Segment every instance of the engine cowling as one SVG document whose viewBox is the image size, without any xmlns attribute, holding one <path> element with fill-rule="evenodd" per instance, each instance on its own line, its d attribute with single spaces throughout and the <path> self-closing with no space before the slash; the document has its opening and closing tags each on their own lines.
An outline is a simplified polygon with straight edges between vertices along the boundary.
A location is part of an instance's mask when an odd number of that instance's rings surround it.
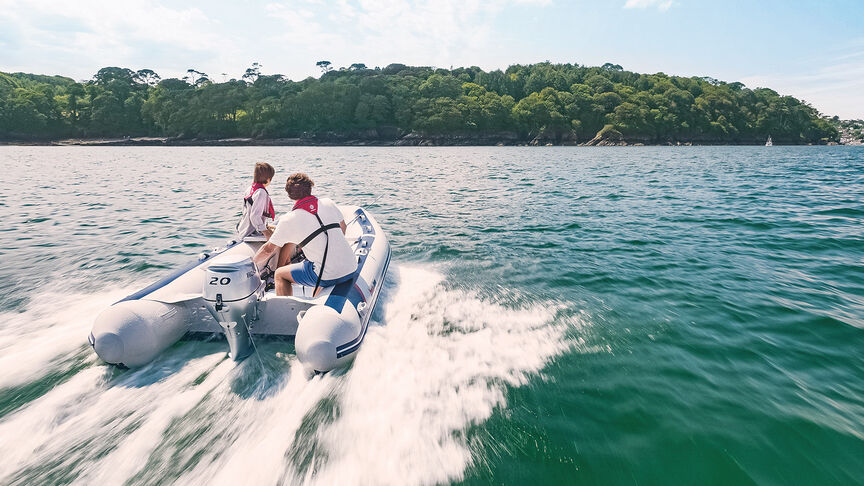
<svg viewBox="0 0 864 486">
<path fill-rule="evenodd" d="M 254 322 L 258 317 L 257 304 L 263 292 L 263 284 L 249 256 L 237 255 L 232 259 L 223 259 L 213 263 L 206 269 L 202 295 L 208 309 L 222 328 L 228 342 L 231 356 L 237 362 L 253 352 L 252 342 L 250 333 Z"/>
</svg>

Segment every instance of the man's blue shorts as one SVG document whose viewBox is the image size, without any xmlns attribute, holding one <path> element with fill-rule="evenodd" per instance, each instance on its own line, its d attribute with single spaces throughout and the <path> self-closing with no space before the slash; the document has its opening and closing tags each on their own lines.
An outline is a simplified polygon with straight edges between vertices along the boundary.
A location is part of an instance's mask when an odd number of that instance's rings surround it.
<svg viewBox="0 0 864 486">
<path fill-rule="evenodd" d="M 306 286 L 315 287 L 318 277 L 314 270 L 312 262 L 308 260 L 292 264 L 288 266 L 291 276 L 295 283 Z M 353 273 L 336 279 L 326 280 L 322 279 L 320 283 L 320 287 L 327 287 L 339 284 L 349 280 L 353 277 Z"/>
</svg>

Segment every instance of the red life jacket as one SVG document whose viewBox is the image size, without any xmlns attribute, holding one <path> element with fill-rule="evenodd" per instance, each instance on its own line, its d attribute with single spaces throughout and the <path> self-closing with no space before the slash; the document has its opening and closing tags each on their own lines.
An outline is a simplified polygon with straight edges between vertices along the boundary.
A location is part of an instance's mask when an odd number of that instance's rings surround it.
<svg viewBox="0 0 864 486">
<path fill-rule="evenodd" d="M 318 207 L 318 199 L 314 196 L 310 195 L 296 202 L 293 207 L 292 210 L 302 209 L 314 215 L 317 215 Z"/>
<path fill-rule="evenodd" d="M 264 185 L 259 183 L 253 183 L 251 187 L 247 192 L 248 196 L 244 197 L 244 201 L 252 206 L 253 202 L 252 198 L 256 190 L 263 189 L 268 195 L 268 208 L 263 214 L 271 219 L 275 219 L 275 210 L 272 201 L 269 197 L 269 193 L 266 189 Z"/>
</svg>

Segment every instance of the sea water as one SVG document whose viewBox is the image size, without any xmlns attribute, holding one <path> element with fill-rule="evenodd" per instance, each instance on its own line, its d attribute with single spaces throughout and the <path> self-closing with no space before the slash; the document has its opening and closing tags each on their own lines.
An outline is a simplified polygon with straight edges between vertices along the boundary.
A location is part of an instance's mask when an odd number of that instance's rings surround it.
<svg viewBox="0 0 864 486">
<path fill-rule="evenodd" d="M 0 484 L 731 484 L 864 484 L 864 149 L 851 147 L 417 148 L 0 147 Z M 181 341 L 143 369 L 119 370 L 101 363 L 85 341 L 94 317 L 105 307 L 231 237 L 255 163 L 266 160 L 278 170 L 270 189 L 278 213 L 291 208 L 282 183 L 294 171 L 312 176 L 317 194 L 348 204 L 367 204 L 391 239 L 394 259 L 364 344 L 350 370 L 306 379 L 288 342 L 260 342 L 259 357 L 236 364 L 226 357 L 225 342 Z"/>
</svg>

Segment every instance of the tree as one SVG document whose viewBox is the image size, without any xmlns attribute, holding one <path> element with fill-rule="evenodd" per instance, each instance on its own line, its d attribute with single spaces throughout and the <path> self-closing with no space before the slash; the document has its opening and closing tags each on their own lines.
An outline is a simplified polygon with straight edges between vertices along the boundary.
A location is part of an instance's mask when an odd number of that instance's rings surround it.
<svg viewBox="0 0 864 486">
<path fill-rule="evenodd" d="M 358 101 L 354 113 L 355 122 L 358 128 L 366 129 L 375 128 L 389 121 L 391 114 L 390 104 L 386 97 L 382 95 L 377 95 L 363 94 Z"/>
<path fill-rule="evenodd" d="M 415 125 L 417 129 L 431 133 L 449 133 L 458 132 L 466 128 L 460 107 L 455 99 L 443 97 L 433 99 L 423 98 L 418 101 L 416 108 L 418 116 Z"/>
<path fill-rule="evenodd" d="M 68 100 L 68 114 L 71 121 L 76 122 L 80 119 L 82 102 L 86 95 L 85 91 L 81 85 L 76 83 L 67 88 Z"/>
<path fill-rule="evenodd" d="M 104 87 L 113 81 L 118 81 L 122 84 L 130 86 L 134 85 L 137 80 L 137 74 L 133 71 L 126 68 L 110 67 L 106 67 L 101 69 L 95 74 L 93 79 L 96 84 Z"/>
<path fill-rule="evenodd" d="M 138 82 L 152 87 L 159 83 L 161 77 L 157 73 L 152 70 L 148 69 L 143 69 L 136 72 L 135 76 L 135 80 Z"/>
<path fill-rule="evenodd" d="M 533 93 L 519 101 L 513 108 L 513 114 L 520 123 L 523 130 L 527 132 L 529 137 L 545 136 L 559 139 L 572 130 L 572 113 L 574 105 L 574 98 L 571 92 L 560 92 L 548 86 L 539 93 Z"/>
<path fill-rule="evenodd" d="M 123 102 L 115 93 L 107 90 L 100 90 L 99 94 L 92 98 L 91 105 L 91 129 L 101 134 L 111 136 L 123 135 L 126 122 L 124 115 Z"/>
<path fill-rule="evenodd" d="M 454 77 L 449 75 L 433 74 L 420 84 L 419 88 L 419 92 L 422 97 L 429 98 L 435 98 L 444 97 L 454 99 L 459 97 L 462 93 L 462 81 Z"/>
<path fill-rule="evenodd" d="M 515 103 L 512 97 L 508 95 L 501 96 L 494 92 L 489 92 L 483 87 L 474 83 L 466 83 L 462 86 L 466 94 L 461 97 L 460 109 L 465 119 L 466 126 L 469 130 L 487 133 L 502 130 L 512 129 L 512 111 Z"/>
<path fill-rule="evenodd" d="M 241 79 L 213 84 L 205 73 L 190 68 L 183 79 L 162 79 L 152 70 L 102 67 L 89 82 L 79 83 L 65 77 L 18 73 L 0 73 L 0 140 L 54 139 L 70 136 L 91 137 L 157 135 L 176 137 L 291 137 L 324 132 L 354 137 L 358 130 L 422 131 L 431 134 L 518 134 L 526 140 L 537 137 L 548 140 L 585 139 L 609 126 L 606 133 L 642 141 L 691 141 L 717 143 L 763 143 L 769 133 L 778 143 L 823 143 L 838 139 L 839 119 L 833 122 L 805 102 L 764 88 L 750 89 L 740 83 L 728 83 L 710 78 L 670 76 L 662 73 L 638 74 L 612 64 L 595 67 L 545 62 L 486 72 L 476 66 L 446 69 L 398 64 L 372 70 L 359 62 L 334 72 L 329 61 L 319 61 L 323 76 L 294 82 L 279 75 L 262 75 L 260 63 L 253 63 Z M 861 123 L 843 129 L 860 138 Z"/>
<path fill-rule="evenodd" d="M 613 91 L 614 87 L 613 83 L 609 79 L 604 76 L 597 74 L 591 76 L 585 80 L 585 84 L 586 84 L 594 89 L 596 93 L 604 93 Z"/>
<path fill-rule="evenodd" d="M 262 65 L 255 61 L 249 69 L 248 67 L 242 77 L 243 80 L 249 83 L 253 83 L 259 78 Z"/>
<path fill-rule="evenodd" d="M 628 102 L 624 102 L 616 107 L 612 117 L 615 127 L 619 129 L 624 135 L 638 135 L 645 134 L 647 130 L 647 124 L 645 118 L 646 114 L 644 109 L 634 103 Z"/>
<path fill-rule="evenodd" d="M 397 74 L 405 70 L 411 69 L 407 65 L 398 63 L 392 63 L 382 69 L 382 74 L 392 75 L 393 74 Z"/>
<path fill-rule="evenodd" d="M 187 75 L 183 79 L 188 83 L 194 86 L 199 86 L 210 81 L 207 74 L 191 68 L 187 70 Z"/>
</svg>

